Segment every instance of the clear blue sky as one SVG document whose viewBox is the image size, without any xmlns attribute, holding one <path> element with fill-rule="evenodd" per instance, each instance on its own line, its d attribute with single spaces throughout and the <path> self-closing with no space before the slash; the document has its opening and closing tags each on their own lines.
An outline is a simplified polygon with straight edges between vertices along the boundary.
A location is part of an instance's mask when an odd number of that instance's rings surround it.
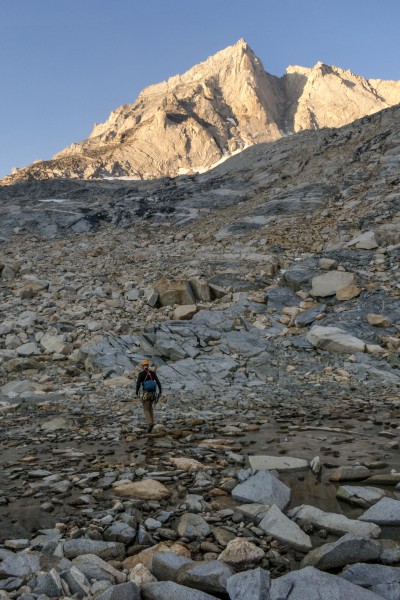
<svg viewBox="0 0 400 600">
<path fill-rule="evenodd" d="M 133 101 L 144 87 L 181 73 L 242 37 L 247 41 L 268 72 L 280 76 L 289 64 L 311 67 L 318 61 L 348 69 L 367 78 L 400 79 L 400 0 L 94 0 L 0 0 L 0 54 L 1 82 L 0 105 L 0 178 L 10 171 L 13 166 L 23 167 L 37 159 L 47 159 L 66 146 L 87 137 L 95 122 L 103 122 L 114 108 Z"/>
</svg>

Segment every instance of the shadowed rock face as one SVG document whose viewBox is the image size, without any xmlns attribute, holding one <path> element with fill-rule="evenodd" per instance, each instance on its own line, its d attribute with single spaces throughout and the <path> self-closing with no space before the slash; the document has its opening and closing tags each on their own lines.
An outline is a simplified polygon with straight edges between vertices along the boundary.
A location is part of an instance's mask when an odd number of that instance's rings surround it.
<svg viewBox="0 0 400 600">
<path fill-rule="evenodd" d="M 244 40 L 240 40 L 234 45 L 226 48 L 183 74 L 144 89 L 135 102 L 115 109 L 104 124 L 96 124 L 88 138 L 61 151 L 48 161 L 39 161 L 5 179 L 7 183 L 17 180 L 64 178 L 93 179 L 105 177 L 127 177 L 139 180 L 202 171 L 235 153 L 255 144 L 273 141 L 302 130 L 329 127 L 339 127 L 400 102 L 400 82 L 368 80 L 336 67 L 318 63 L 312 68 L 289 66 L 285 75 L 279 78 L 269 74 Z"/>
</svg>

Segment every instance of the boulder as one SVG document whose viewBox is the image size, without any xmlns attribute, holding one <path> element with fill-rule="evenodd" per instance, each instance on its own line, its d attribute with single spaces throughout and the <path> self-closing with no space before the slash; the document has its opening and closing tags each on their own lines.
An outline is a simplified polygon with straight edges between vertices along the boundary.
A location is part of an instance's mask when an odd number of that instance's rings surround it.
<svg viewBox="0 0 400 600">
<path fill-rule="evenodd" d="M 346 534 L 336 541 L 332 543 L 325 544 L 311 551 L 302 561 L 302 567 L 313 566 L 323 571 L 337 569 L 341 568 L 347 565 L 362 561 L 375 561 L 379 559 L 381 548 L 378 541 L 365 538 L 351 534 Z"/>
<path fill-rule="evenodd" d="M 286 508 L 290 502 L 291 490 L 271 473 L 268 471 L 260 471 L 250 477 L 244 482 L 236 486 L 232 491 L 232 497 L 237 501 L 245 503 L 252 502 L 269 505 L 276 504 L 282 510 Z"/>
<path fill-rule="evenodd" d="M 374 326 L 377 327 L 391 327 L 392 325 L 392 321 L 387 317 L 383 315 L 371 313 L 370 312 L 367 316 L 367 320 L 369 324 Z"/>
<path fill-rule="evenodd" d="M 387 525 L 396 526 L 400 525 L 400 501 L 390 498 L 385 497 L 380 500 L 360 516 L 359 520 L 378 524 L 379 525 Z"/>
<path fill-rule="evenodd" d="M 72 564 L 79 569 L 79 571 L 85 575 L 88 579 L 107 580 L 113 583 L 122 583 L 126 581 L 126 575 L 113 567 L 107 562 L 98 556 L 93 554 L 82 554 L 73 559 Z"/>
<path fill-rule="evenodd" d="M 141 590 L 143 600 L 216 600 L 214 596 L 198 590 L 194 589 L 169 581 L 164 582 L 150 583 L 143 586 Z"/>
<path fill-rule="evenodd" d="M 308 505 L 301 505 L 290 510 L 288 516 L 302 526 L 307 526 L 312 525 L 324 529 L 333 533 L 342 535 L 348 533 L 352 533 L 361 537 L 372 538 L 378 538 L 381 531 L 378 525 L 371 523 L 365 523 L 359 520 L 352 520 L 343 515 L 335 513 L 327 513 L 315 507 Z"/>
<path fill-rule="evenodd" d="M 99 595 L 96 595 L 96 600 L 141 600 L 141 594 L 139 588 L 134 582 L 130 581 L 125 583 L 119 584 L 111 587 Z"/>
<path fill-rule="evenodd" d="M 180 567 L 176 575 L 176 582 L 180 584 L 212 594 L 222 594 L 226 592 L 227 579 L 232 576 L 234 572 L 231 567 L 219 560 L 213 560 L 209 561 L 195 561 Z"/>
<path fill-rule="evenodd" d="M 361 587 L 365 588 L 381 597 L 385 598 L 389 600 L 399 598 L 400 584 L 400 568 L 393 567 L 376 564 L 372 564 L 358 563 L 345 568 L 340 577 L 349 582 Z"/>
<path fill-rule="evenodd" d="M 373 505 L 385 496 L 385 492 L 381 489 L 373 487 L 363 486 L 340 486 L 337 492 L 336 497 L 340 500 L 359 506 L 366 508 Z"/>
<path fill-rule="evenodd" d="M 302 551 L 307 552 L 313 547 L 309 536 L 301 530 L 299 526 L 283 514 L 276 505 L 272 505 L 266 512 L 264 516 L 258 525 L 266 534 L 271 536 L 280 541 Z"/>
<path fill-rule="evenodd" d="M 268 571 L 260 568 L 238 573 L 230 577 L 227 582 L 227 590 L 230 600 L 270 600 L 270 595 L 269 591 L 271 586 L 271 581 Z"/>
<path fill-rule="evenodd" d="M 180 280 L 168 281 L 165 279 L 161 279 L 154 284 L 154 288 L 158 293 L 158 300 L 161 306 L 174 306 L 175 304 L 182 305 L 191 305 L 195 304 L 195 298 L 191 287 L 188 281 L 181 279 Z"/>
<path fill-rule="evenodd" d="M 192 513 L 184 513 L 180 518 L 178 522 L 177 529 L 178 534 L 182 537 L 185 537 L 189 539 L 203 539 L 210 534 L 210 528 L 208 524 L 205 520 L 200 514 Z"/>
<path fill-rule="evenodd" d="M 189 283 L 193 293 L 196 300 L 200 302 L 211 302 L 212 298 L 211 295 L 211 291 L 210 287 L 208 283 L 205 279 L 195 278 L 190 278 Z"/>
<path fill-rule="evenodd" d="M 150 571 L 158 580 L 173 581 L 176 579 L 176 574 L 181 566 L 193 562 L 188 557 L 179 555 L 173 552 L 163 551 L 165 552 L 156 552 L 152 555 Z"/>
<path fill-rule="evenodd" d="M 325 297 L 335 295 L 337 291 L 355 283 L 355 274 L 344 271 L 332 271 L 317 276 L 312 279 L 312 285 L 311 294 L 315 297 Z"/>
<path fill-rule="evenodd" d="M 344 287 L 336 291 L 336 298 L 341 301 L 345 301 L 353 299 L 359 296 L 362 290 L 358 287 L 352 284 Z"/>
<path fill-rule="evenodd" d="M 161 500 L 169 497 L 172 493 L 163 484 L 155 480 L 149 479 L 144 479 L 144 480 L 121 484 L 114 487 L 114 492 L 118 495 L 131 498 L 135 498 L 145 500 Z"/>
<path fill-rule="evenodd" d="M 197 311 L 197 307 L 193 304 L 194 305 L 185 305 L 177 306 L 174 310 L 173 316 L 173 320 L 190 320 L 195 315 Z"/>
<path fill-rule="evenodd" d="M 366 345 L 365 342 L 349 334 L 345 331 L 337 327 L 332 327 L 314 326 L 307 334 L 307 340 L 314 346 L 319 349 L 334 352 L 346 353 L 365 352 Z"/>
<path fill-rule="evenodd" d="M 70 539 L 61 543 L 61 546 L 64 556 L 69 559 L 75 558 L 81 555 L 93 554 L 105 560 L 117 559 L 122 560 L 125 556 L 125 547 L 123 543 L 108 542 L 83 538 L 79 538 L 77 539 Z"/>
<path fill-rule="evenodd" d="M 350 466 L 340 467 L 330 475 L 329 480 L 337 482 L 342 481 L 351 481 L 367 479 L 370 474 L 370 471 L 367 467 L 359 465 L 354 466 Z"/>
<path fill-rule="evenodd" d="M 255 471 L 267 470 L 268 471 L 275 470 L 279 472 L 296 472 L 296 471 L 308 469 L 308 465 L 307 460 L 285 456 L 253 455 L 249 456 L 250 467 Z"/>
<path fill-rule="evenodd" d="M 373 231 L 368 231 L 351 240 L 347 244 L 348 247 L 353 247 L 357 249 L 362 249 L 369 250 L 378 248 L 378 244 L 376 240 L 375 235 Z"/>
<path fill-rule="evenodd" d="M 376 594 L 344 580 L 340 577 L 323 572 L 313 567 L 307 567 L 290 573 L 272 581 L 270 596 L 270 600 L 382 600 L 382 596 Z"/>
<path fill-rule="evenodd" d="M 257 564 L 263 559 L 265 555 L 264 551 L 253 543 L 243 538 L 236 538 L 228 542 L 228 543 L 223 552 L 218 556 L 218 560 L 230 565 L 235 568 L 242 568 Z"/>
<path fill-rule="evenodd" d="M 138 564 L 143 564 L 145 567 L 150 569 L 152 563 L 153 555 L 163 552 L 175 554 L 190 559 L 191 555 L 189 550 L 181 543 L 173 543 L 173 544 L 161 542 L 136 554 L 125 559 L 123 565 L 125 568 L 130 569 L 134 567 Z"/>
</svg>

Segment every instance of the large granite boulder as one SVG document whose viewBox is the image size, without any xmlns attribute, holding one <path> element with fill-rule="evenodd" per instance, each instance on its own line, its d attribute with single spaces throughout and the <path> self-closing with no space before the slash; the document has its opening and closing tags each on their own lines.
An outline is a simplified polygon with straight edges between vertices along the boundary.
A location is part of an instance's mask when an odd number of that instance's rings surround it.
<svg viewBox="0 0 400 600">
<path fill-rule="evenodd" d="M 271 473 L 268 471 L 259 471 L 242 483 L 237 485 L 232 491 L 232 497 L 237 501 L 245 503 L 252 502 L 269 505 L 276 504 L 282 511 L 286 508 L 290 502 L 291 490 Z"/>
</svg>

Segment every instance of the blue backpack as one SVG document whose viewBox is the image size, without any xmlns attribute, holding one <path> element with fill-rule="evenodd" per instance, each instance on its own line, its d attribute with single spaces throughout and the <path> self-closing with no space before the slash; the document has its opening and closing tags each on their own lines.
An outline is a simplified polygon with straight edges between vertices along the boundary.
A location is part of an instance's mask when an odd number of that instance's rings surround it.
<svg viewBox="0 0 400 600">
<path fill-rule="evenodd" d="M 143 383 L 143 390 L 146 392 L 155 392 L 157 388 L 157 385 L 155 380 L 153 380 L 152 376 L 150 372 L 151 371 L 147 371 L 146 378 L 144 382 Z"/>
</svg>

